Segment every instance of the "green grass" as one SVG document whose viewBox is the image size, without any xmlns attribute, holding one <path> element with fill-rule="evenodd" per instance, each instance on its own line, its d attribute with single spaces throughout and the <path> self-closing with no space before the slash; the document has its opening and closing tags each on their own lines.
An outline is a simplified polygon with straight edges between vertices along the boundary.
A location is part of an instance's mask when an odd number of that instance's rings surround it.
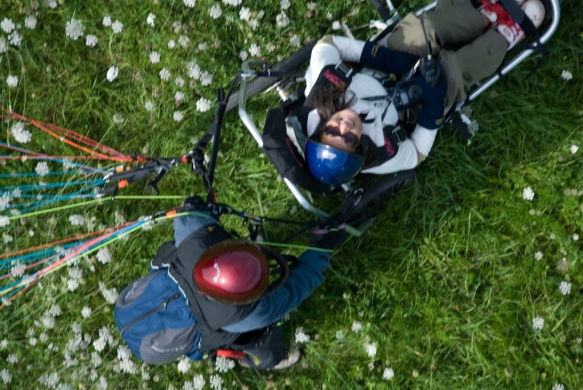
<svg viewBox="0 0 583 390">
<path fill-rule="evenodd" d="M 481 125 L 471 144 L 466 146 L 451 126 L 441 129 L 429 159 L 418 169 L 416 182 L 396 197 L 362 238 L 348 238 L 334 255 L 325 282 L 285 323 L 288 338 L 293 341 L 296 328 L 302 327 L 311 340 L 299 346 L 303 354 L 301 364 L 285 372 L 259 372 L 238 368 L 221 375 L 225 389 L 278 389 L 551 389 L 557 383 L 568 389 L 583 389 L 583 270 L 582 265 L 583 219 L 581 150 L 572 155 L 570 145 L 583 146 L 582 64 L 583 60 L 583 7 L 578 1 L 564 1 L 561 26 L 549 43 L 550 55 L 531 79 L 523 79 L 537 60 L 531 58 L 472 103 L 472 117 Z M 73 129 L 127 154 L 144 153 L 153 156 L 178 156 L 188 151 L 192 138 L 199 138 L 212 121 L 213 110 L 201 114 L 195 107 L 199 97 L 214 100 L 216 87 L 226 87 L 240 66 L 239 53 L 255 43 L 262 46 L 262 56 L 272 63 L 295 52 L 289 38 L 296 33 L 303 43 L 334 30 L 326 14 L 345 22 L 359 39 L 371 36 L 367 21 L 377 17 L 367 2 L 341 0 L 319 4 L 311 19 L 305 1 L 294 1 L 286 12 L 291 23 L 283 29 L 274 23 L 281 3 L 248 1 L 236 7 L 216 1 L 198 0 L 192 10 L 177 0 L 148 0 L 143 3 L 64 1 L 52 10 L 41 0 L 35 30 L 24 28 L 24 18 L 31 13 L 28 1 L 4 0 L 0 6 L 0 18 L 8 17 L 20 25 L 23 43 L 0 55 L 0 104 L 32 118 Z M 57 372 L 61 388 L 96 389 L 102 375 L 113 389 L 180 389 L 200 373 L 208 383 L 214 372 L 205 360 L 193 363 L 185 375 L 173 364 L 144 367 L 136 358 L 136 375 L 115 372 L 118 343 L 97 352 L 103 362 L 95 368 L 90 361 L 101 328 L 108 326 L 117 343 L 121 342 L 114 325 L 113 310 L 100 293 L 99 282 L 120 291 L 131 281 L 147 272 L 149 262 L 160 244 L 172 238 L 171 225 L 163 224 L 110 245 L 113 259 L 107 266 L 97 262 L 94 254 L 77 264 L 84 273 L 77 291 L 67 291 L 68 267 L 55 272 L 0 311 L 0 341 L 7 340 L 7 348 L 0 350 L 0 369 L 11 373 L 11 384 L 0 383 L 0 387 L 15 389 L 43 388 L 38 378 Z M 296 202 L 234 112 L 226 116 L 215 184 L 218 201 L 265 216 L 288 218 Z M 177 206 L 180 200 L 120 200 L 18 220 L 0 230 L 4 237 L 13 236 L 13 242 L 0 241 L 5 253 L 87 231 L 68 222 L 72 213 L 96 218 L 96 225 L 114 226 L 116 209 L 129 221 Z M 202 181 L 182 165 L 161 181 L 162 195 L 203 194 Z M 27 126 L 34 138 L 26 147 L 51 154 L 70 153 L 74 150 Z M 85 46 L 85 36 L 76 41 L 65 38 L 65 23 L 74 17 L 84 22 L 85 34 L 95 34 L 100 42 L 94 49 Z M 186 65 L 193 60 L 214 76 L 211 86 L 190 85 Z M 63 364 L 76 322 L 91 339 L 68 352 L 77 364 L 67 367 Z M 259 123 L 276 97 L 257 97 L 247 106 Z M 255 31 L 238 18 L 241 6 L 266 13 Z M 0 164 L 0 173 L 34 171 L 36 161 Z M 43 328 L 42 317 L 56 303 L 62 310 L 53 329 Z M 271 242 L 283 239 L 293 228 L 270 224 L 265 228 Z M 125 24 L 121 34 L 114 34 L 101 23 L 106 15 Z M 184 34 L 190 39 L 188 48 L 168 49 L 167 42 Z M 2 121 L 2 142 L 14 142 L 10 130 L 14 122 Z M 208 17 L 211 5 L 220 5 L 223 13 L 218 21 Z M 114 82 L 105 80 L 108 68 L 117 65 L 120 73 Z M 245 233 L 238 219 L 231 217 L 224 221 L 230 228 Z M 147 189 L 140 183 L 122 194 L 144 195 Z M 148 59 L 150 49 L 161 53 L 161 63 L 151 64 Z M 5 81 L 10 74 L 20 77 L 18 87 L 10 88 Z M 571 283 L 571 293 L 563 296 L 558 287 L 563 280 Z M 177 107 L 173 98 L 177 91 L 185 92 L 186 101 Z M 173 74 L 168 82 L 162 82 L 158 74 L 163 67 Z M 396 375 L 390 382 L 382 378 L 384 369 L 391 367 Z M 538 316 L 545 320 L 543 329 L 533 330 L 533 319 Z M 536 193 L 530 202 L 521 197 L 526 186 Z M 377 354 L 368 357 L 365 343 L 375 343 Z M 419 8 L 421 1 L 409 1 L 402 10 Z M 148 13 L 156 14 L 155 27 L 146 25 Z M 178 74 L 187 82 L 181 89 L 173 81 Z M 180 123 L 171 118 L 177 109 L 185 115 Z M 144 102 L 155 101 L 156 109 L 147 113 Z M 560 77 L 564 69 L 574 74 L 569 82 Z M 93 309 L 89 318 L 80 316 L 84 306 Z M 188 28 L 174 33 L 175 20 Z M 305 221 L 310 216 L 299 211 L 294 217 Z M 359 332 L 351 330 L 355 320 L 363 325 Z M 114 114 L 122 115 L 124 123 L 114 123 Z M 557 266 L 563 258 L 570 264 L 567 269 Z M 15 185 L 13 180 L 2 179 L 1 185 Z M 199 43 L 208 43 L 206 50 L 197 51 Z M 535 252 L 542 252 L 542 260 L 535 261 Z M 294 242 L 305 245 L 305 236 Z"/>
</svg>

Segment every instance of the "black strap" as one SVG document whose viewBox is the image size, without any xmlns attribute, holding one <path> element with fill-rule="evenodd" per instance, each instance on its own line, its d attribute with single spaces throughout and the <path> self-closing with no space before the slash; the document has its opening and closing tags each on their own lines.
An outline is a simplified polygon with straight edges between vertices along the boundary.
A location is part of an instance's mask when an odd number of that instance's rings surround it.
<svg viewBox="0 0 583 390">
<path fill-rule="evenodd" d="M 461 113 L 458 111 L 454 111 L 450 116 L 450 118 L 452 122 L 457 129 L 464 140 L 468 143 L 469 143 L 473 135 L 470 131 L 468 125 L 463 121 L 461 117 Z"/>
<path fill-rule="evenodd" d="M 521 27 L 527 36 L 534 34 L 536 31 L 536 29 L 530 18 L 528 18 L 524 12 L 515 0 L 499 0 L 499 2 L 512 19 Z"/>
</svg>

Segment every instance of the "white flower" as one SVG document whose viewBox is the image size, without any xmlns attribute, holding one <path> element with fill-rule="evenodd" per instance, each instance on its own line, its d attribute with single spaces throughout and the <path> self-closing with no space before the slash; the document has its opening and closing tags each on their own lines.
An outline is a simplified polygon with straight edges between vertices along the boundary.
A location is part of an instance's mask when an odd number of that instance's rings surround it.
<svg viewBox="0 0 583 390">
<path fill-rule="evenodd" d="M 119 295 L 116 288 L 108 289 L 107 288 L 103 282 L 99 282 L 99 287 L 100 291 L 108 303 L 113 304 L 115 303 Z"/>
<path fill-rule="evenodd" d="M 249 49 L 249 52 L 251 56 L 258 57 L 260 56 L 260 46 L 256 44 L 252 44 Z"/>
<path fill-rule="evenodd" d="M 4 53 L 6 52 L 8 48 L 8 44 L 4 37 L 0 37 L 0 54 Z"/>
<path fill-rule="evenodd" d="M 299 37 L 295 34 L 290 38 L 290 42 L 291 46 L 297 47 L 301 45 L 300 44 L 301 42 Z"/>
<path fill-rule="evenodd" d="M 37 24 L 37 19 L 34 15 L 30 15 L 26 17 L 24 23 L 25 27 L 26 27 L 31 30 L 35 28 Z"/>
<path fill-rule="evenodd" d="M 290 22 L 289 18 L 288 17 L 285 12 L 282 11 L 281 13 L 276 16 L 276 23 L 278 27 L 284 28 L 288 26 Z"/>
<path fill-rule="evenodd" d="M 69 216 L 69 221 L 72 225 L 77 226 L 81 226 L 85 223 L 85 219 L 84 216 L 76 214 Z"/>
<path fill-rule="evenodd" d="M 545 320 L 544 319 L 544 318 L 536 316 L 532 321 L 532 326 L 534 330 L 539 330 L 543 328 Z"/>
<path fill-rule="evenodd" d="M 368 356 L 373 357 L 376 355 L 377 351 L 377 347 L 375 343 L 369 344 L 370 343 L 365 343 L 364 346 Z"/>
<path fill-rule="evenodd" d="M 209 99 L 201 98 L 196 102 L 196 107 L 199 112 L 205 112 L 209 110 L 210 110 L 212 102 Z"/>
<path fill-rule="evenodd" d="M 287 9 L 290 7 L 290 1 L 288 0 L 281 0 L 280 2 L 280 6 L 282 10 L 286 10 Z"/>
<path fill-rule="evenodd" d="M 106 77 L 109 82 L 111 82 L 115 80 L 117 78 L 119 69 L 115 66 L 111 66 L 108 70 Z"/>
<path fill-rule="evenodd" d="M 112 31 L 117 34 L 122 32 L 123 28 L 123 24 L 120 21 L 116 20 L 116 21 L 112 23 L 111 28 L 112 26 Z"/>
<path fill-rule="evenodd" d="M 170 40 L 168 43 L 168 48 L 172 49 L 176 46 L 176 42 L 174 40 Z"/>
<path fill-rule="evenodd" d="M 11 19 L 5 17 L 0 24 L 0 28 L 7 34 L 11 33 L 16 27 L 14 23 Z"/>
<path fill-rule="evenodd" d="M 191 360 L 185 356 L 183 356 L 180 360 L 177 367 L 179 372 L 184 373 L 188 372 L 189 369 L 191 364 Z"/>
<path fill-rule="evenodd" d="M 10 235 L 6 233 L 3 233 L 2 235 L 3 241 L 7 244 L 13 241 L 13 236 Z M 0 216 L 0 227 L 2 227 L 7 226 L 9 222 L 7 218 L 8 217 Z M 4 217 L 8 223 L 5 225 L 3 225 Z"/>
<path fill-rule="evenodd" d="M 210 10 L 210 15 L 213 19 L 217 19 L 222 15 L 222 11 L 220 6 L 218 5 L 213 5 Z"/>
<path fill-rule="evenodd" d="M 358 333 L 362 328 L 362 324 L 359 322 L 355 320 L 353 323 L 351 328 L 353 332 Z"/>
<path fill-rule="evenodd" d="M 342 340 L 344 337 L 344 335 L 342 331 L 340 330 L 338 331 L 337 331 L 335 336 L 337 340 Z"/>
<path fill-rule="evenodd" d="M 42 177 L 47 175 L 49 172 L 49 167 L 47 163 L 47 162 L 42 161 L 44 162 L 40 162 L 36 165 L 35 170 L 38 175 Z"/>
<path fill-rule="evenodd" d="M 114 122 L 115 123 L 120 124 L 124 122 L 124 119 L 122 115 L 118 113 L 115 113 L 112 118 Z"/>
<path fill-rule="evenodd" d="M 19 79 L 17 76 L 13 75 L 9 75 L 6 80 L 7 83 L 9 87 L 15 87 L 18 85 Z"/>
<path fill-rule="evenodd" d="M 11 268 L 11 273 L 13 277 L 18 278 L 23 276 L 26 269 L 26 265 L 22 263 L 18 262 L 12 267 Z"/>
<path fill-rule="evenodd" d="M 156 63 L 160 62 L 160 55 L 158 52 L 154 51 L 152 52 L 151 52 L 149 56 L 149 60 L 152 64 L 156 64 Z"/>
<path fill-rule="evenodd" d="M 573 234 L 572 238 L 574 241 L 578 241 L 579 239 L 579 235 L 577 234 Z"/>
<path fill-rule="evenodd" d="M 247 7 L 242 7 L 239 12 L 239 18 L 242 20 L 247 21 L 250 19 L 251 15 L 251 10 Z"/>
<path fill-rule="evenodd" d="M 223 389 L 222 384 L 223 386 L 223 380 L 220 376 L 215 374 L 210 376 L 209 380 L 211 388 L 215 390 L 221 390 Z"/>
<path fill-rule="evenodd" d="M 97 260 L 103 264 L 107 264 L 111 261 L 112 257 L 110 250 L 106 247 L 102 248 L 100 248 L 96 256 Z"/>
<path fill-rule="evenodd" d="M 179 87 L 183 87 L 185 82 L 183 78 L 181 77 L 177 77 L 175 80 L 175 84 Z"/>
<path fill-rule="evenodd" d="M 184 100 L 185 96 L 185 94 L 179 91 L 175 93 L 175 101 L 180 102 L 182 102 Z"/>
<path fill-rule="evenodd" d="M 21 122 L 19 122 L 12 126 L 11 131 L 12 134 L 15 140 L 20 143 L 26 143 L 30 142 L 32 133 L 24 129 L 24 124 Z"/>
<path fill-rule="evenodd" d="M 246 52 L 248 51 L 242 50 L 239 55 L 239 58 L 243 61 L 245 61 L 248 57 L 248 53 Z"/>
<path fill-rule="evenodd" d="M 341 23 L 338 21 L 334 21 L 332 24 L 332 29 L 335 30 L 340 30 L 342 27 Z"/>
<path fill-rule="evenodd" d="M 96 46 L 98 42 L 98 38 L 94 35 L 87 35 L 86 38 L 86 46 L 90 47 L 94 47 Z"/>
<path fill-rule="evenodd" d="M 182 47 L 186 48 L 188 45 L 190 40 L 187 36 L 183 35 L 182 35 L 178 38 L 178 42 Z"/>
<path fill-rule="evenodd" d="M 173 114 L 173 118 L 176 122 L 180 122 L 184 117 L 183 113 L 179 111 L 175 111 Z"/>
<path fill-rule="evenodd" d="M 145 109 L 148 111 L 153 111 L 155 108 L 155 103 L 152 101 L 146 101 L 144 104 Z"/>
<path fill-rule="evenodd" d="M 394 372 L 392 368 L 385 368 L 382 375 L 383 379 L 387 380 L 391 380 L 394 376 Z"/>
<path fill-rule="evenodd" d="M 298 344 L 305 343 L 310 341 L 310 336 L 304 333 L 304 331 L 302 327 L 298 327 L 295 332 L 295 342 Z"/>
<path fill-rule="evenodd" d="M 250 19 L 248 23 L 252 30 L 256 30 L 259 25 L 259 21 L 256 19 Z"/>
<path fill-rule="evenodd" d="M 107 342 L 102 338 L 100 338 L 93 341 L 93 345 L 96 351 L 99 352 L 100 352 L 106 348 Z"/>
<path fill-rule="evenodd" d="M 567 295 L 570 294 L 571 290 L 571 283 L 564 281 L 563 280 L 560 284 L 559 289 L 563 295 Z"/>
<path fill-rule="evenodd" d="M 79 287 L 79 283 L 77 280 L 73 279 L 68 279 L 67 282 L 67 289 L 70 291 L 74 291 Z"/>
<path fill-rule="evenodd" d="M 150 13 L 147 17 L 146 23 L 152 27 L 156 26 L 155 25 L 155 21 L 156 15 L 155 15 L 152 13 Z"/>
<path fill-rule="evenodd" d="M 565 388 L 563 384 L 559 384 L 557 383 L 553 385 L 552 390 L 565 390 Z"/>
<path fill-rule="evenodd" d="M 523 199 L 530 201 L 532 201 L 534 197 L 535 193 L 533 191 L 530 187 L 525 187 L 522 194 Z"/>
<path fill-rule="evenodd" d="M 308 10 L 313 11 L 316 9 L 317 5 L 315 2 L 310 2 L 306 4 L 308 5 L 307 6 Z"/>
<path fill-rule="evenodd" d="M 203 86 L 207 86 L 211 84 L 212 82 L 212 74 L 211 74 L 206 71 L 204 71 L 201 76 L 200 79 L 201 83 Z"/>
<path fill-rule="evenodd" d="M 171 75 L 169 70 L 165 68 L 159 72 L 160 79 L 164 81 L 168 81 Z"/>
<path fill-rule="evenodd" d="M 103 19 L 102 24 L 107 27 L 111 26 L 112 22 L 111 17 L 109 16 L 105 16 Z"/>
<path fill-rule="evenodd" d="M 195 80 L 199 80 L 202 73 L 202 71 L 199 65 L 194 62 L 190 62 L 187 67 L 188 69 L 188 73 L 189 77 Z"/>
<path fill-rule="evenodd" d="M 8 384 L 11 382 L 12 378 L 11 374 L 10 373 L 7 369 L 2 369 L 4 370 L 0 371 L 0 378 L 4 384 Z"/>
<path fill-rule="evenodd" d="M 8 37 L 8 41 L 11 45 L 16 46 L 20 46 L 23 40 L 22 35 L 19 34 L 18 31 L 13 31 Z"/>
<path fill-rule="evenodd" d="M 66 25 L 65 32 L 67 37 L 76 40 L 84 35 L 84 27 L 80 20 L 72 18 L 72 19 L 67 22 Z"/>
<path fill-rule="evenodd" d="M 218 372 L 224 373 L 229 371 L 235 367 L 235 363 L 234 360 L 225 358 L 226 357 L 219 357 L 216 359 L 215 368 L 216 366 Z"/>
<path fill-rule="evenodd" d="M 13 364 L 18 363 L 19 359 L 17 355 L 15 354 L 9 354 L 6 360 L 10 363 Z"/>
<path fill-rule="evenodd" d="M 571 153 L 574 154 L 578 151 L 579 147 L 576 145 L 572 145 L 570 148 Z"/>
<path fill-rule="evenodd" d="M 537 251 L 536 253 L 535 251 L 534 257 L 536 261 L 540 261 L 543 257 L 543 253 L 541 251 Z"/>
<path fill-rule="evenodd" d="M 81 309 L 81 314 L 83 318 L 87 318 L 90 317 L 91 313 L 92 313 L 92 309 L 88 307 L 83 307 L 82 311 Z"/>
<path fill-rule="evenodd" d="M 192 8 L 195 6 L 196 2 L 196 0 L 182 0 L 184 1 L 184 5 L 187 7 Z"/>
<path fill-rule="evenodd" d="M 567 70 L 563 70 L 561 74 L 561 76 L 564 80 L 568 81 L 572 79 L 573 77 L 572 73 L 571 72 Z"/>
</svg>

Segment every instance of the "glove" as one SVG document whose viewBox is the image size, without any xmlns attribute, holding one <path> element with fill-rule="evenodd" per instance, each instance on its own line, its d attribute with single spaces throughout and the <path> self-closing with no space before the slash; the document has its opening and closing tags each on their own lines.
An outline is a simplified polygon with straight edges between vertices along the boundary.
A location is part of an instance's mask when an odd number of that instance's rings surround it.
<svg viewBox="0 0 583 390">
<path fill-rule="evenodd" d="M 312 230 L 311 235 L 310 242 L 310 246 L 322 249 L 330 250 L 334 250 L 338 245 L 340 245 L 345 238 L 345 234 L 346 235 L 344 226 L 333 228 L 327 227 L 323 229 Z"/>
<path fill-rule="evenodd" d="M 183 202 L 182 207 L 187 207 L 195 209 L 207 209 L 207 206 L 203 199 L 199 196 L 188 196 Z"/>
</svg>

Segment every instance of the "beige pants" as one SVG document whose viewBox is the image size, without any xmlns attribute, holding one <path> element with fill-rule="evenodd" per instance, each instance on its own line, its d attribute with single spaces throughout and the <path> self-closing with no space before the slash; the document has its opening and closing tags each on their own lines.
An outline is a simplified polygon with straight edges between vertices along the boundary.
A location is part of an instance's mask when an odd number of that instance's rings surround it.
<svg viewBox="0 0 583 390">
<path fill-rule="evenodd" d="M 470 0 L 437 0 L 436 6 L 433 10 L 425 12 L 420 16 L 423 20 L 429 41 L 434 55 L 439 55 L 439 59 L 444 71 L 448 84 L 445 106 L 467 99 L 467 93 L 475 83 L 493 74 L 498 68 L 502 62 L 508 47 L 506 40 L 499 34 L 492 29 L 483 34 L 484 20 L 481 14 L 475 9 Z M 427 55 L 426 45 L 420 21 L 418 17 L 411 13 L 398 23 L 393 31 L 385 40 L 384 44 L 391 49 L 410 53 L 421 57 Z M 456 50 L 445 48 L 453 45 L 461 47 Z"/>
</svg>

